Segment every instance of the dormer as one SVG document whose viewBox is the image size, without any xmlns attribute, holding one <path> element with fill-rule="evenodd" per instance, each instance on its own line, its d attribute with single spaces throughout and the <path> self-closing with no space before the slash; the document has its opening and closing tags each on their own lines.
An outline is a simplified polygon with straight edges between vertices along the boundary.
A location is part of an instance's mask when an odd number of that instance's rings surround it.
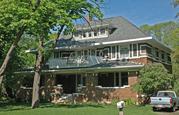
<svg viewBox="0 0 179 115">
<path fill-rule="evenodd" d="M 87 28 L 83 28 L 83 27 L 79 29 L 77 27 L 77 31 L 73 34 L 74 39 L 79 40 L 93 39 L 100 38 L 104 38 L 109 36 L 109 26 L 107 25 L 103 26 L 95 26 L 97 27 L 93 26 L 95 27 L 90 27 L 90 26 Z"/>
</svg>

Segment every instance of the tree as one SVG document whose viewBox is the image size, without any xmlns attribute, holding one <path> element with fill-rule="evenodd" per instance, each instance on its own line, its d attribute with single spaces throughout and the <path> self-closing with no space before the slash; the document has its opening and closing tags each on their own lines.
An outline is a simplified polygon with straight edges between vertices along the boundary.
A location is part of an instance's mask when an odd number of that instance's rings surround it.
<svg viewBox="0 0 179 115">
<path fill-rule="evenodd" d="M 8 64 L 11 57 L 20 40 L 26 29 L 27 28 L 35 23 L 38 23 L 34 20 L 31 20 L 31 17 L 34 13 L 38 6 L 40 0 L 36 0 L 36 2 L 34 2 L 34 0 L 31 1 L 27 0 L 22 1 L 20 0 L 1 0 L 0 3 L 0 37 L 3 41 L 7 41 L 12 44 L 11 45 L 4 59 L 0 69 L 0 86 L 2 83 L 3 77 Z"/>
<path fill-rule="evenodd" d="M 93 17 L 94 16 L 101 18 L 102 15 L 98 5 L 103 1 L 101 0 L 92 0 L 88 1 L 84 0 L 67 0 L 69 1 L 63 0 L 55 0 L 53 1 L 45 0 L 39 4 L 39 8 L 37 9 L 36 13 L 33 18 L 37 20 L 38 20 L 38 22 L 31 30 L 35 36 L 39 37 L 39 44 L 37 54 L 37 58 L 35 66 L 35 72 L 33 86 L 32 104 L 32 108 L 35 108 L 39 106 L 39 87 L 41 71 L 44 63 L 44 54 L 46 53 L 44 49 L 44 41 L 45 39 L 49 39 L 49 34 L 51 30 L 55 30 L 57 32 L 57 36 L 56 39 L 58 39 L 62 32 L 67 31 L 71 32 L 74 31 L 74 26 L 73 21 L 81 18 L 86 19 L 83 17 L 87 14 Z"/>
<path fill-rule="evenodd" d="M 178 46 L 179 42 L 179 28 L 178 30 L 179 24 L 177 22 L 173 22 L 169 21 L 171 22 L 167 22 L 156 24 L 151 26 L 149 25 L 145 25 L 141 26 L 141 28 L 144 32 L 149 33 L 153 32 L 153 36 L 157 37 L 158 40 L 158 38 L 161 39 L 162 37 L 162 42 L 167 45 L 171 48 L 172 48 L 171 58 L 172 60 L 172 73 L 175 78 L 174 89 L 178 94 L 179 92 L 178 82 L 179 78 L 179 44 Z"/>
<path fill-rule="evenodd" d="M 140 93 L 144 94 L 148 96 L 150 96 L 154 94 L 158 91 L 161 90 L 165 90 L 170 88 L 173 80 L 173 77 L 169 74 L 168 73 L 164 66 L 161 64 L 155 63 L 157 64 L 152 64 L 146 65 L 140 70 L 139 81 L 135 86 L 135 90 L 136 90 Z"/>
</svg>

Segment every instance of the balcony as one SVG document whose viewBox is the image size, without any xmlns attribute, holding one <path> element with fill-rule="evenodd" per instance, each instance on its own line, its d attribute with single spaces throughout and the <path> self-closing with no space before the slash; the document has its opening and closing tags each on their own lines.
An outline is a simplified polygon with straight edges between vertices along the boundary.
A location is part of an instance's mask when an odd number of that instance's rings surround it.
<svg viewBox="0 0 179 115">
<path fill-rule="evenodd" d="M 78 57 L 71 57 L 61 58 L 57 58 L 49 59 L 48 63 L 47 61 L 47 65 L 48 65 L 50 69 L 66 68 L 70 68 L 83 67 L 88 67 L 93 66 L 97 64 L 103 63 L 104 59 L 103 61 L 103 57 L 95 56 L 80 56 L 82 57 L 78 56 L 80 57 L 76 56 Z"/>
</svg>

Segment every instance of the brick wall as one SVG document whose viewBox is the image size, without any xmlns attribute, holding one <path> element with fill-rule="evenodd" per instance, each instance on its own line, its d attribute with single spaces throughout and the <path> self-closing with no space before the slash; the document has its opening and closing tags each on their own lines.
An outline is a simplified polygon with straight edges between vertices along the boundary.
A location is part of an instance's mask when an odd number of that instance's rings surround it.
<svg viewBox="0 0 179 115">
<path fill-rule="evenodd" d="M 137 97 L 137 93 L 134 91 L 133 91 L 132 87 L 136 82 L 137 84 L 137 72 L 129 72 L 128 80 L 129 86 L 130 87 L 116 88 L 108 88 L 92 85 L 88 85 L 84 88 L 83 88 L 81 92 L 84 93 L 88 101 L 102 102 L 102 103 L 106 101 L 111 101 L 112 99 L 116 99 L 120 100 L 129 99 L 129 98 L 133 100 L 137 100 L 136 95 Z M 98 77 L 92 76 L 88 76 L 86 77 L 90 79 L 87 79 L 87 82 L 91 84 L 96 84 L 97 78 Z"/>
<path fill-rule="evenodd" d="M 167 70 L 170 72 L 168 73 L 172 73 L 172 65 L 166 64 L 159 61 L 153 60 L 152 58 L 146 57 L 141 57 L 143 58 L 139 58 L 129 59 L 130 62 L 133 62 L 141 64 L 148 64 L 156 62 L 157 63 L 162 63 Z"/>
</svg>

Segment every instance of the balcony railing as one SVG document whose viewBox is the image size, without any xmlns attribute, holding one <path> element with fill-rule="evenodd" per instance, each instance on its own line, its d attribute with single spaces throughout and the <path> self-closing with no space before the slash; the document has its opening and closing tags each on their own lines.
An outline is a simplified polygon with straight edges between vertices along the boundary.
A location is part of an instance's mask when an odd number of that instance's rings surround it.
<svg viewBox="0 0 179 115">
<path fill-rule="evenodd" d="M 100 63 L 103 63 L 104 59 L 103 61 L 103 57 L 95 56 L 83 56 L 79 57 L 73 57 L 61 58 L 57 58 L 49 59 L 48 63 L 46 64 L 48 65 L 50 69 L 55 68 L 68 68 L 83 67 L 88 67 L 93 66 Z"/>
</svg>

